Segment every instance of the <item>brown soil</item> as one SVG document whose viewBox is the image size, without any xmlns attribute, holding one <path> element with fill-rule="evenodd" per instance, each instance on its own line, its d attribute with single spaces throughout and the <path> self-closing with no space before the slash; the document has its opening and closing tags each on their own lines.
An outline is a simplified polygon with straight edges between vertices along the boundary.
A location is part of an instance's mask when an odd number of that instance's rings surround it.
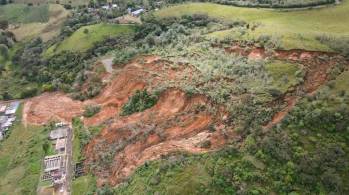
<svg viewBox="0 0 349 195">
<path fill-rule="evenodd" d="M 193 153 L 198 153 L 205 152 L 219 148 L 225 143 L 224 135 L 219 128 L 214 132 L 209 132 L 209 128 L 210 124 L 218 124 L 223 119 L 216 116 L 213 116 L 206 112 L 198 112 L 197 109 L 199 105 L 206 105 L 209 103 L 207 99 L 201 96 L 187 97 L 181 90 L 171 89 L 162 94 L 157 104 L 152 108 L 140 113 L 136 113 L 126 117 L 121 117 L 113 120 L 112 124 L 103 130 L 101 134 L 90 142 L 86 148 L 85 153 L 87 157 L 86 162 L 91 164 L 100 161 L 101 153 L 105 154 L 117 150 L 114 159 L 108 170 L 104 170 L 95 172 L 99 178 L 105 178 L 99 180 L 99 185 L 107 181 L 114 185 L 118 184 L 128 176 L 139 166 L 150 160 L 156 159 L 162 156 L 175 151 L 185 151 Z M 202 144 L 204 141 L 212 143 L 208 148 L 203 148 Z M 105 144 L 116 144 L 111 148 L 105 147 Z"/>
<path fill-rule="evenodd" d="M 145 88 L 151 90 L 161 83 L 171 80 L 178 81 L 183 77 L 183 72 L 193 71 L 190 66 L 182 66 L 185 68 L 172 68 L 171 62 L 165 61 L 153 56 L 146 56 L 134 60 L 122 68 L 118 70 L 114 78 L 96 98 L 83 102 L 73 100 L 63 93 L 46 93 L 26 101 L 24 109 L 24 122 L 31 124 L 43 124 L 55 119 L 69 123 L 73 117 L 82 115 L 84 105 L 95 104 L 101 105 L 101 111 L 93 117 L 83 119 L 86 126 L 105 124 L 105 128 L 85 147 L 86 164 L 94 164 L 103 163 L 102 156 L 114 151 L 111 167 L 103 167 L 92 171 L 98 176 L 98 184 L 109 183 L 115 186 L 127 177 L 139 166 L 149 160 L 157 159 L 163 155 L 177 151 L 200 153 L 218 149 L 226 143 L 226 138 L 234 135 L 232 130 L 227 130 L 223 124 L 223 114 L 210 114 L 205 107 L 211 103 L 205 96 L 188 96 L 180 90 L 172 88 L 162 92 L 156 105 L 149 109 L 142 112 L 123 117 L 119 116 L 121 107 L 135 91 Z"/>
<path fill-rule="evenodd" d="M 41 125 L 53 120 L 64 121 L 62 122 L 70 123 L 73 117 L 76 116 L 81 115 L 83 111 L 83 104 L 79 101 L 75 101 L 73 100 L 65 94 L 61 93 L 45 93 L 41 95 L 30 99 L 26 101 L 24 105 L 23 116 L 23 120 L 24 124 L 36 124 Z"/>
</svg>

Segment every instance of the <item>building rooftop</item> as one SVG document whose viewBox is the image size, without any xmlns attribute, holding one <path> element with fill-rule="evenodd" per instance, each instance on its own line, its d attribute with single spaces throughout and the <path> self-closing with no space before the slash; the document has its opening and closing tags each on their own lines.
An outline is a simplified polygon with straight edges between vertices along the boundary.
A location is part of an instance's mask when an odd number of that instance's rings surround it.
<svg viewBox="0 0 349 195">
<path fill-rule="evenodd" d="M 5 112 L 6 115 L 10 115 L 15 114 L 20 104 L 21 103 L 17 101 L 15 102 L 10 103 L 10 104 L 7 108 Z"/>
<path fill-rule="evenodd" d="M 49 137 L 49 138 L 53 140 L 57 139 L 64 138 L 67 136 L 67 130 L 70 128 L 68 127 L 60 127 L 56 129 L 51 131 Z"/>
<path fill-rule="evenodd" d="M 46 156 L 44 160 L 44 170 L 45 172 L 50 171 L 57 170 L 61 168 L 62 166 L 62 159 L 63 161 L 62 155 L 54 155 L 50 156 Z"/>
<path fill-rule="evenodd" d="M 55 147 L 56 150 L 60 150 L 65 148 L 66 140 L 67 139 L 57 139 Z"/>
<path fill-rule="evenodd" d="M 7 107 L 5 106 L 7 105 L 0 105 L 0 113 L 4 113 L 5 112 Z"/>
</svg>

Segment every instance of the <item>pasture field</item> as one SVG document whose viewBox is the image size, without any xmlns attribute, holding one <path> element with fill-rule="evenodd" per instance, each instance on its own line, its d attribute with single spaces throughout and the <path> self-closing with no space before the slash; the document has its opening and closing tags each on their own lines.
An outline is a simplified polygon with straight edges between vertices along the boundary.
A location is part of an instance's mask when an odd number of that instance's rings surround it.
<svg viewBox="0 0 349 195">
<path fill-rule="evenodd" d="M 47 4 L 43 4 L 36 6 L 28 6 L 25 4 L 6 4 L 8 5 L 0 6 L 0 20 L 7 20 L 11 23 L 26 23 L 39 22 L 41 23 L 48 22 L 49 18 L 49 5 Z"/>
<path fill-rule="evenodd" d="M 134 32 L 134 26 L 130 25 L 119 25 L 111 24 L 102 23 L 98 24 L 92 25 L 82 27 L 75 32 L 58 45 L 55 45 L 48 49 L 48 53 L 45 54 L 49 55 L 53 52 L 58 53 L 64 51 L 82 52 L 86 51 L 94 46 L 94 44 L 103 40 L 108 37 L 111 37 L 124 34 L 129 34 Z"/>
<path fill-rule="evenodd" d="M 45 152 L 44 151 L 42 146 L 48 135 L 44 128 L 37 126 L 29 126 L 25 127 L 21 121 L 23 106 L 21 105 L 17 112 L 17 118 L 19 121 L 11 128 L 9 137 L 0 143 L 0 194 L 36 194 L 36 190 L 40 175 L 41 167 L 41 163 Z"/>
<path fill-rule="evenodd" d="M 210 17 L 229 22 L 242 20 L 258 26 L 255 30 L 248 30 L 248 33 L 242 36 L 241 39 L 255 39 L 262 35 L 272 35 L 281 39 L 281 47 L 285 49 L 304 49 L 309 50 L 332 51 L 329 47 L 320 43 L 317 39 L 318 36 L 326 35 L 336 37 L 349 37 L 349 6 L 349 0 L 344 0 L 341 4 L 336 6 L 332 6 L 320 9 L 303 10 L 293 11 L 283 11 L 270 9 L 244 8 L 208 3 L 188 3 L 165 8 L 154 13 L 158 17 L 178 17 L 183 15 L 206 14 Z M 210 35 L 210 36 L 221 39 L 234 34 L 235 30 L 233 29 L 221 31 L 215 32 Z"/>
<path fill-rule="evenodd" d="M 73 179 L 72 186 L 72 195 L 78 195 L 91 193 L 95 191 L 96 187 L 96 179 L 94 176 L 90 175 L 84 175 L 86 176 L 82 176 L 74 180 Z"/>
<path fill-rule="evenodd" d="M 38 35 L 45 41 L 50 40 L 50 39 L 58 34 L 61 26 L 70 13 L 69 11 L 63 8 L 63 6 L 56 4 L 53 4 L 49 5 L 49 19 L 46 23 L 37 22 L 22 24 L 17 28 L 10 29 L 15 35 L 17 40 L 21 41 L 21 40 L 38 36 Z"/>
</svg>

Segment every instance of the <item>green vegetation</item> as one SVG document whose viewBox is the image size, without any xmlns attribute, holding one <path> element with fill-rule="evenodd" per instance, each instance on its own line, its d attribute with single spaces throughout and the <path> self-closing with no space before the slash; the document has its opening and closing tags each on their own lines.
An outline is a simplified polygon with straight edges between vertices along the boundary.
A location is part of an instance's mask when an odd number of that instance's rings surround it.
<svg viewBox="0 0 349 195">
<path fill-rule="evenodd" d="M 216 38 L 225 38 L 232 34 L 230 38 L 247 40 L 256 39 L 262 35 L 270 35 L 280 37 L 282 42 L 281 47 L 287 49 L 301 49 L 327 51 L 331 51 L 331 49 L 326 45 L 317 40 L 316 37 L 324 34 L 335 37 L 345 36 L 349 36 L 349 25 L 348 20 L 345 19 L 349 17 L 348 7 L 349 9 L 349 0 L 344 0 L 342 4 L 337 6 L 331 7 L 324 9 L 304 10 L 300 11 L 282 12 L 276 10 L 248 8 L 243 8 L 206 3 L 191 3 L 174 6 L 157 11 L 155 15 L 159 17 L 166 17 L 199 14 L 206 14 L 210 17 L 228 22 L 232 22 L 241 20 L 250 23 L 250 27 L 256 24 L 256 28 L 251 28 L 243 30 L 244 32 L 238 36 L 233 36 L 240 29 L 231 29 L 213 33 L 212 36 Z"/>
<path fill-rule="evenodd" d="M 100 108 L 101 110 L 100 106 L 96 105 L 89 105 L 85 107 L 85 110 L 83 114 L 85 117 L 91 117 L 93 116 L 99 112 L 100 112 Z"/>
<path fill-rule="evenodd" d="M 335 3 L 335 0 L 291 0 L 293 1 L 285 0 L 281 0 L 277 1 L 267 0 L 258 1 L 250 0 L 210 0 L 210 2 L 220 3 L 221 4 L 238 6 L 249 7 L 254 7 L 275 8 L 300 8 L 317 6 L 322 5 L 331 4 Z"/>
<path fill-rule="evenodd" d="M 349 92 L 347 88 L 342 92 L 343 86 L 349 82 L 348 72 L 344 72 L 331 84 L 322 88 L 315 96 L 309 96 L 299 103 L 280 125 L 271 129 L 266 135 L 261 135 L 257 129 L 246 138 L 242 147 L 238 149 L 227 147 L 221 151 L 200 155 L 173 154 L 160 160 L 148 163 L 137 169 L 128 182 L 114 189 L 116 194 L 151 194 L 155 193 L 166 194 L 268 194 L 272 193 L 281 194 L 347 194 L 349 190 L 347 184 L 349 180 L 348 171 L 349 145 L 348 115 L 349 117 L 348 96 Z M 337 95 L 332 98 L 329 94 Z M 336 92 L 343 94 L 338 96 Z"/>
<path fill-rule="evenodd" d="M 96 191 L 96 180 L 94 176 L 90 175 L 85 175 L 87 176 L 82 176 L 73 180 L 72 185 L 72 195 L 92 194 Z"/>
<path fill-rule="evenodd" d="M 7 20 L 11 23 L 25 23 L 40 22 L 45 23 L 43 22 L 48 22 L 49 18 L 49 6 L 48 4 L 44 4 L 37 6 L 29 6 L 25 4 L 9 4 L 4 6 L 0 6 L 0 20 Z"/>
<path fill-rule="evenodd" d="M 285 62 L 275 61 L 277 62 L 270 63 L 266 65 L 266 68 L 268 72 L 271 76 L 273 81 L 272 82 L 271 87 L 281 92 L 282 94 L 286 92 L 290 87 L 295 86 L 302 80 L 302 76 L 304 76 L 301 69 L 299 69 L 298 65 Z"/>
<path fill-rule="evenodd" d="M 82 150 L 87 143 L 89 142 L 92 137 L 96 135 L 101 131 L 102 127 L 103 126 L 95 126 L 87 128 L 84 125 L 82 121 L 78 118 L 74 118 L 73 121 L 73 132 L 74 136 L 73 141 L 73 161 L 76 163 L 80 162 L 84 158 L 82 155 Z"/>
<path fill-rule="evenodd" d="M 122 107 L 122 111 L 121 115 L 126 116 L 124 115 L 129 115 L 134 113 L 143 111 L 155 105 L 157 101 L 157 97 L 156 97 L 153 95 L 147 94 L 149 93 L 145 90 L 140 91 L 138 90 L 137 90 L 134 95 L 130 98 L 128 102 Z"/>
<path fill-rule="evenodd" d="M 119 25 L 100 23 L 102 24 L 98 24 L 82 27 L 75 32 L 58 45 L 53 46 L 54 48 L 49 48 L 49 53 L 45 55 L 50 55 L 50 52 L 55 51 L 53 52 L 57 53 L 64 51 L 83 52 L 91 48 L 98 42 L 102 41 L 108 37 L 112 37 L 115 36 L 132 34 L 134 30 L 134 27 L 130 25 Z"/>
<path fill-rule="evenodd" d="M 36 194 L 37 185 L 39 181 L 41 168 L 41 163 L 45 153 L 43 147 L 44 143 L 47 139 L 48 133 L 48 128 L 46 128 L 35 126 L 28 126 L 26 127 L 22 124 L 21 119 L 23 106 L 21 105 L 17 112 L 17 121 L 10 131 L 9 137 L 4 140 L 0 143 L 0 194 Z"/>
</svg>

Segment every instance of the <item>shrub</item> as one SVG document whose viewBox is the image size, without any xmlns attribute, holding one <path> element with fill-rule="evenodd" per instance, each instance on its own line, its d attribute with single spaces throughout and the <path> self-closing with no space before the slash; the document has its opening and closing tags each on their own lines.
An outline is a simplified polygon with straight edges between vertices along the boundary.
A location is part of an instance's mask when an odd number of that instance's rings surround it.
<svg viewBox="0 0 349 195">
<path fill-rule="evenodd" d="M 145 110 L 155 105 L 157 101 L 157 97 L 153 95 L 147 94 L 149 93 L 145 90 L 143 90 L 141 91 L 137 90 L 136 92 L 122 108 L 122 112 L 121 115 L 124 116 L 132 114 L 136 112 L 140 112 Z"/>
<path fill-rule="evenodd" d="M 85 110 L 83 114 L 85 117 L 91 117 L 93 116 L 99 112 L 100 112 L 101 109 L 100 106 L 96 105 L 89 105 L 85 107 Z"/>
</svg>

